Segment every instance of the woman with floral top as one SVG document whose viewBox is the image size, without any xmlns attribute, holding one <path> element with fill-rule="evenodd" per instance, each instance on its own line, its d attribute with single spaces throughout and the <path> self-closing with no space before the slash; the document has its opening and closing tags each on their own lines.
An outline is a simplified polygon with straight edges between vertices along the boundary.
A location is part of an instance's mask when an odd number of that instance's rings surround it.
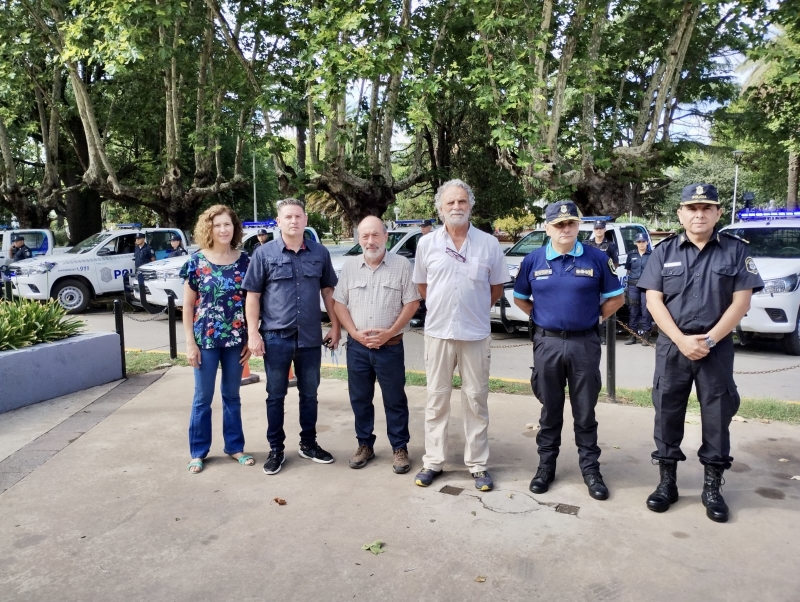
<svg viewBox="0 0 800 602">
<path fill-rule="evenodd" d="M 181 275 L 185 281 L 183 321 L 186 337 L 186 354 L 188 362 L 194 367 L 195 385 L 189 432 L 191 460 L 188 466 L 189 472 L 195 474 L 203 471 L 203 462 L 210 450 L 212 435 L 211 404 L 215 389 L 217 368 L 221 365 L 221 391 L 223 410 L 224 452 L 243 465 L 254 465 L 253 456 L 244 453 L 244 438 L 241 416 L 240 387 L 243 367 L 250 357 L 244 313 L 246 291 L 240 287 L 249 264 L 248 253 L 237 250 L 242 238 L 242 225 L 235 212 L 225 205 L 214 205 L 205 211 L 198 220 L 194 234 L 195 240 L 201 247 L 182 268 Z"/>
</svg>

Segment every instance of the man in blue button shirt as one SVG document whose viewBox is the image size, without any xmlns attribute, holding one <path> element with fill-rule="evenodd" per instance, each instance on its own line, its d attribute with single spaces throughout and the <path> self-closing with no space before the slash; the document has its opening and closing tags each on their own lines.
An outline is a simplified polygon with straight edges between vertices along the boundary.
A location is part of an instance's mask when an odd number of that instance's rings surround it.
<svg viewBox="0 0 800 602">
<path fill-rule="evenodd" d="M 579 464 L 591 497 L 600 500 L 608 499 L 608 490 L 599 471 L 600 448 L 597 443 L 597 423 L 595 419 L 595 408 L 601 387 L 600 363 L 601 351 L 598 321 L 615 313 L 624 303 L 623 290 L 614 271 L 615 266 L 605 252 L 577 241 L 580 221 L 577 208 L 572 201 L 559 201 L 548 206 L 545 213 L 546 232 L 550 239 L 547 245 L 532 252 L 522 262 L 514 288 L 514 302 L 533 319 L 534 364 L 531 383 L 534 394 L 542 404 L 537 441 L 540 463 L 530 486 L 531 491 L 538 494 L 545 493 L 554 479 L 561 438 L 565 398 L 564 388 L 568 384 L 574 422 L 575 439 L 579 454 Z"/>
<path fill-rule="evenodd" d="M 267 381 L 267 436 L 271 449 L 263 471 L 269 475 L 278 474 L 284 461 L 284 402 L 287 391 L 290 365 L 294 363 L 299 397 L 300 443 L 299 456 L 321 463 L 333 463 L 332 455 L 321 448 L 316 441 L 317 391 L 320 380 L 321 345 L 336 349 L 340 338 L 339 322 L 334 311 L 333 293 L 337 280 L 327 249 L 314 241 L 303 239 L 307 218 L 302 200 L 285 199 L 277 202 L 280 236 L 256 248 L 243 283 L 243 288 L 248 291 L 246 302 L 246 318 L 248 326 L 248 345 L 253 355 L 264 358 Z M 323 342 L 319 301 L 321 294 L 332 325 Z"/>
</svg>

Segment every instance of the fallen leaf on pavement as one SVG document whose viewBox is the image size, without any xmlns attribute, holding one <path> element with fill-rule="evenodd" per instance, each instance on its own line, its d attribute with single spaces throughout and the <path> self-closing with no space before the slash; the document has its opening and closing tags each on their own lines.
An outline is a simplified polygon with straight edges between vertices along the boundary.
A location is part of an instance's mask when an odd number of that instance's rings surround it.
<svg viewBox="0 0 800 602">
<path fill-rule="evenodd" d="M 476 576 L 474 580 L 475 582 L 482 583 L 486 581 L 486 577 L 484 576 Z"/>
<path fill-rule="evenodd" d="M 281 506 L 287 504 L 286 500 L 283 499 L 279 497 L 275 497 L 277 498 L 273 498 L 273 501 L 279 505 Z"/>
<path fill-rule="evenodd" d="M 800 481 L 800 475 L 797 475 L 789 478 L 792 480 L 796 480 Z"/>
<path fill-rule="evenodd" d="M 766 424 L 770 424 L 771 423 L 770 420 L 766 419 L 759 419 L 759 422 Z"/>
<path fill-rule="evenodd" d="M 611 447 L 615 448 L 613 449 L 620 449 L 620 447 L 615 445 Z"/>
<path fill-rule="evenodd" d="M 527 423 L 526 426 L 527 429 L 536 430 L 538 430 L 539 426 L 537 423 Z"/>
<path fill-rule="evenodd" d="M 789 462 L 789 460 L 785 458 L 781 458 L 780 457 L 779 462 L 783 462 L 784 463 Z"/>
<path fill-rule="evenodd" d="M 509 498 L 513 498 L 513 494 L 512 493 L 508 493 L 507 496 Z"/>
<path fill-rule="evenodd" d="M 369 551 L 375 555 L 377 555 L 384 552 L 383 547 L 384 543 L 380 540 L 373 541 L 375 542 L 364 544 L 362 547 L 363 550 Z"/>
<path fill-rule="evenodd" d="M 734 422 L 735 421 L 737 421 L 745 423 L 748 421 L 746 420 L 740 416 L 737 415 L 733 417 Z"/>
</svg>

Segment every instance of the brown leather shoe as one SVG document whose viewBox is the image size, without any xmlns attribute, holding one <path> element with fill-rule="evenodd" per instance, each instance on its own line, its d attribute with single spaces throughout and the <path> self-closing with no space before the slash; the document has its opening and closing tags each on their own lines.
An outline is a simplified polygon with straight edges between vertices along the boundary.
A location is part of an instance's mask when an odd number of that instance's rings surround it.
<svg viewBox="0 0 800 602">
<path fill-rule="evenodd" d="M 373 448 L 361 444 L 354 455 L 350 458 L 349 463 L 350 467 L 354 469 L 359 469 L 365 467 L 369 460 L 375 458 Z"/>
<path fill-rule="evenodd" d="M 397 474 L 403 474 L 409 472 L 410 466 L 407 449 L 401 448 L 393 451 L 393 471 Z"/>
</svg>

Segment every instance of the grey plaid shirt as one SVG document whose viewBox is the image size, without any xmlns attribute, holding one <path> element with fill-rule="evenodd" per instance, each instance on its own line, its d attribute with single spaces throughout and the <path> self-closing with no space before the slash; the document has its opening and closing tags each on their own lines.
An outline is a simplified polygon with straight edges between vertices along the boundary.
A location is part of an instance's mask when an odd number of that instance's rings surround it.
<svg viewBox="0 0 800 602">
<path fill-rule="evenodd" d="M 334 300 L 346 306 L 358 331 L 389 328 L 394 324 L 404 305 L 422 298 L 412 280 L 412 265 L 406 258 L 387 251 L 378 267 L 374 271 L 366 264 L 363 254 L 348 260 L 343 267 L 333 296 Z"/>
</svg>

